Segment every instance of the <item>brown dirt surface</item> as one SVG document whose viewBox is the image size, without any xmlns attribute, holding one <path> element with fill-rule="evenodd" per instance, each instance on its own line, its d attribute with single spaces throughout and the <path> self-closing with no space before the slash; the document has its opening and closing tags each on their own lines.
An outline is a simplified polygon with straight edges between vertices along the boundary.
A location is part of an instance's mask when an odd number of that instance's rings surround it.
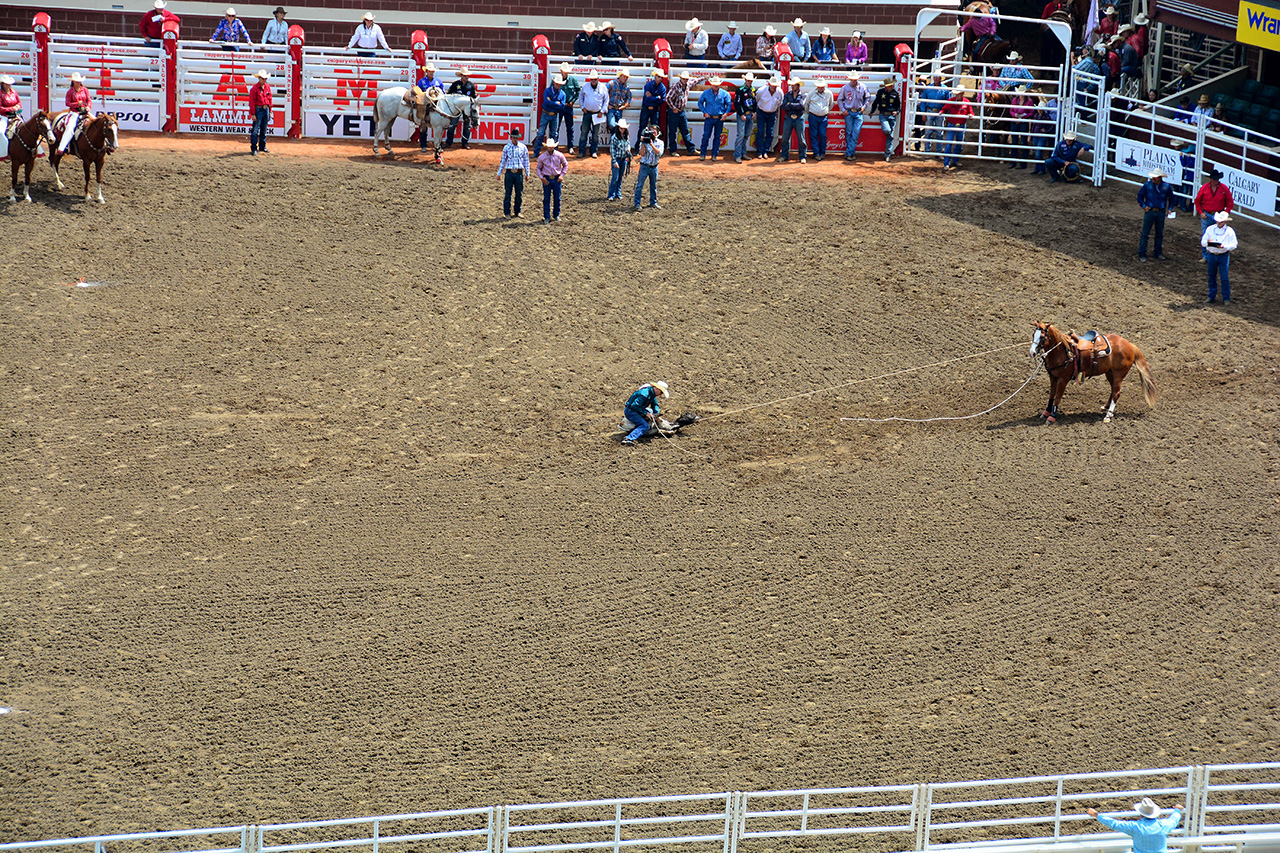
<svg viewBox="0 0 1280 853">
<path fill-rule="evenodd" d="M 1280 749 L 1280 453 L 1280 256 L 1275 233 L 1241 221 L 1232 305 L 1205 307 L 1194 220 L 1170 222 L 1166 263 L 1134 262 L 1139 217 L 1129 186 L 1065 187 L 980 164 L 943 177 L 935 164 L 663 164 L 660 212 L 604 203 L 604 161 L 573 165 L 561 225 L 536 225 L 539 194 L 531 192 L 525 220 L 502 220 L 494 150 L 450 153 L 442 169 L 413 156 L 373 163 L 366 147 L 274 142 L 272 156 L 250 159 L 242 142 L 128 136 L 108 164 L 105 207 L 51 191 L 43 163 L 33 204 L 2 208 L 4 536 L 0 655 L 0 841 L 608 796 L 949 780 L 1275 758 Z M 1031 372 L 1025 348 L 1035 319 L 1122 333 L 1147 353 L 1161 397 L 1149 411 L 1132 377 L 1111 425 L 1100 424 L 1101 380 L 1068 389 L 1063 423 L 1041 426 L 1045 376 L 1007 406 L 979 419 L 922 424 L 841 422 L 840 417 L 926 417 L 975 413 L 1010 395 Z M 623 449 L 613 428 L 626 395 L 643 380 L 669 380 L 672 410 L 711 415 L 677 439 Z M 880 380 L 874 376 L 1013 344 L 1018 347 Z"/>
</svg>

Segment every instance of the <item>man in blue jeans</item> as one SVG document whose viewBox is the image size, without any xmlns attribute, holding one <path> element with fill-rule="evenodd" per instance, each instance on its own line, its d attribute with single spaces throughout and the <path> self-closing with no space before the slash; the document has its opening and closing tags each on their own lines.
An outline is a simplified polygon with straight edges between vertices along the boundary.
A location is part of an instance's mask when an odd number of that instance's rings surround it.
<svg viewBox="0 0 1280 853">
<path fill-rule="evenodd" d="M 1133 853 L 1168 853 L 1167 837 L 1180 823 L 1182 816 L 1180 809 L 1175 808 L 1169 816 L 1161 818 L 1159 807 L 1149 798 L 1144 798 L 1138 803 L 1134 804 L 1133 809 L 1139 816 L 1140 820 L 1132 821 L 1120 820 L 1099 814 L 1097 810 L 1092 808 L 1087 809 L 1088 814 L 1110 829 L 1129 835 L 1132 839 Z"/>
<path fill-rule="evenodd" d="M 756 119 L 757 105 L 755 92 L 753 87 L 755 77 L 753 73 L 747 71 L 733 94 L 733 106 L 737 119 L 737 125 L 734 152 L 735 162 L 740 163 L 745 159 L 750 159 L 748 148 Z"/>
<path fill-rule="evenodd" d="M 622 445 L 632 446 L 656 423 L 660 416 L 659 398 L 665 399 L 669 398 L 669 386 L 664 380 L 650 383 L 646 383 L 630 395 L 624 406 L 625 420 L 635 427 L 623 440 Z"/>
<path fill-rule="evenodd" d="M 855 160 L 857 146 L 864 119 L 864 113 L 871 99 L 870 91 L 860 81 L 861 74 L 857 71 L 850 71 L 847 76 L 849 81 L 841 88 L 836 104 L 845 117 L 845 160 Z"/>
<path fill-rule="evenodd" d="M 543 141 L 549 138 L 558 141 L 560 122 L 566 109 L 567 97 L 563 90 L 564 78 L 557 75 L 552 79 L 551 84 L 544 91 L 542 101 L 542 117 L 534 141 L 535 150 L 541 151 Z"/>
<path fill-rule="evenodd" d="M 1172 186 L 1164 183 L 1165 173 L 1158 168 L 1149 172 L 1148 181 L 1143 184 L 1137 195 L 1137 200 L 1144 212 L 1138 255 L 1139 261 L 1146 261 L 1149 237 L 1154 228 L 1154 259 L 1163 261 L 1163 235 L 1165 222 L 1172 200 Z"/>
<path fill-rule="evenodd" d="M 731 109 L 731 99 L 727 92 L 722 91 L 722 80 L 714 74 L 708 81 L 709 88 L 703 91 L 698 102 L 698 108 L 703 114 L 703 129 L 700 150 L 700 160 L 706 160 L 710 143 L 712 161 L 717 160 L 721 143 L 721 136 L 725 117 Z"/>
<path fill-rule="evenodd" d="M 762 159 L 772 150 L 776 121 L 785 94 L 781 88 L 781 77 L 774 75 L 768 80 L 765 86 L 760 87 L 755 93 L 757 106 L 757 128 L 756 132 L 757 146 L 757 157 Z"/>
<path fill-rule="evenodd" d="M 640 155 L 641 159 L 634 193 L 633 210 L 640 211 L 642 191 L 647 180 L 649 183 L 649 207 L 658 209 L 656 186 L 659 161 L 664 148 L 657 125 L 650 125 L 640 134 Z"/>
</svg>

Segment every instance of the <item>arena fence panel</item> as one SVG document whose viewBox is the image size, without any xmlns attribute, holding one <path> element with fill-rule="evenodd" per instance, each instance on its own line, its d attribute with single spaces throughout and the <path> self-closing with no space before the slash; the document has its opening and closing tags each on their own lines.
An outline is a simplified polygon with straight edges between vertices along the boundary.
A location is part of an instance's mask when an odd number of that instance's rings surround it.
<svg viewBox="0 0 1280 853">
<path fill-rule="evenodd" d="M 888 786 L 754 792 L 739 794 L 736 837 L 739 844 L 749 840 L 768 839 L 797 839 L 824 836 L 841 836 L 840 849 L 908 850 L 918 848 L 918 822 L 925 788 L 921 785 Z"/>
<path fill-rule="evenodd" d="M 11 31 L 0 31 L 0 75 L 12 76 L 15 82 L 13 88 L 22 100 L 24 117 L 30 117 L 36 110 L 33 81 L 35 75 L 34 56 L 34 42 L 31 34 Z"/>
<path fill-rule="evenodd" d="M 160 46 L 150 46 L 141 38 L 110 38 L 55 34 L 50 38 L 50 68 L 51 106 L 55 111 L 65 108 L 63 99 L 73 73 L 78 72 L 85 77 L 84 84 L 92 96 L 95 110 L 115 113 L 123 130 L 161 131 L 164 118 L 163 51 Z"/>
<path fill-rule="evenodd" d="M 374 138 L 373 108 L 379 91 L 396 86 L 414 86 L 416 69 L 412 55 L 400 55 L 363 57 L 344 50 L 318 47 L 303 47 L 302 100 L 303 113 L 302 132 L 304 136 L 326 138 Z M 396 139 L 407 139 L 416 130 L 406 121 L 397 119 L 391 130 Z"/>
<path fill-rule="evenodd" d="M 397 851 L 411 850 L 415 853 L 497 853 L 500 806 L 347 819 L 339 819 L 260 825 L 254 828 L 252 853 L 289 853 L 357 847 L 379 853 L 380 849 L 390 846 Z"/>
<path fill-rule="evenodd" d="M 501 853 L 563 853 L 587 850 L 610 850 L 616 853 L 624 848 L 675 845 L 707 849 L 719 847 L 722 853 L 731 853 L 735 794 L 717 793 L 682 796 L 642 797 L 511 806 L 506 807 Z"/>
<path fill-rule="evenodd" d="M 629 124 L 629 138 L 634 143 L 638 129 L 643 87 L 650 77 L 655 66 L 653 60 L 606 60 L 600 64 L 587 64 L 579 63 L 576 56 L 552 55 L 548 58 L 550 70 L 556 73 L 563 62 L 569 64 L 573 75 L 585 82 L 586 75 L 594 70 L 599 73 L 601 81 L 607 84 L 615 79 L 620 69 L 625 68 L 630 72 L 629 81 L 632 94 L 631 106 L 624 111 L 622 116 Z M 582 117 L 580 106 L 575 106 L 575 122 L 574 137 L 576 142 L 580 130 Z M 607 149 L 606 131 L 602 130 L 599 139 L 602 148 Z M 537 90 L 536 66 L 535 68 L 534 99 L 541 99 L 541 92 Z M 560 132 L 561 138 L 567 138 L 563 126 Z M 536 103 L 532 122 L 536 126 Z"/>
<path fill-rule="evenodd" d="M 276 89 L 273 113 L 268 125 L 269 135 L 284 136 L 291 121 L 291 98 L 286 95 L 291 66 L 289 55 L 280 51 L 228 50 L 206 43 L 180 42 L 177 52 L 178 128 L 182 132 L 223 134 L 228 133 L 249 134 L 254 112 L 249 105 L 249 90 L 257 81 L 255 74 L 260 70 L 267 70 Z"/>
<path fill-rule="evenodd" d="M 521 128 L 525 140 L 530 139 L 534 130 L 537 97 L 537 68 L 531 57 L 521 57 L 499 54 L 459 53 L 431 53 L 427 55 L 437 68 L 436 77 L 447 87 L 458 77 L 457 70 L 464 67 L 468 69 L 471 81 L 476 85 L 479 104 L 479 124 L 472 134 L 471 142 L 501 145 L 507 143 L 511 128 Z"/>
<path fill-rule="evenodd" d="M 1074 130 L 1078 139 L 1094 147 L 1094 151 L 1082 151 L 1078 161 L 1082 178 L 1096 186 L 1100 186 L 1105 175 L 1098 149 L 1105 148 L 1105 136 L 1099 134 L 1099 129 L 1105 127 L 1100 118 L 1102 100 L 1105 95 L 1105 82 L 1101 76 L 1073 70 L 1070 77 L 1068 94 L 1062 107 L 1065 114 L 1069 116 L 1064 122 L 1064 130 Z"/>
</svg>

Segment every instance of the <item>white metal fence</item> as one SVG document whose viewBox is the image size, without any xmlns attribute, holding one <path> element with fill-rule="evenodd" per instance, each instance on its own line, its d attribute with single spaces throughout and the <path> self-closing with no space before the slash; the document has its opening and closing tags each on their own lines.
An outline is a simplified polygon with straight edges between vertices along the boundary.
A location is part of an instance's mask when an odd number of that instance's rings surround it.
<svg viewBox="0 0 1280 853">
<path fill-rule="evenodd" d="M 249 49 L 230 51 L 205 43 L 181 42 L 177 53 L 178 129 L 183 132 L 204 133 L 249 133 L 254 114 L 249 104 L 249 90 L 257 81 L 254 75 L 260 70 L 268 70 L 277 89 L 272 116 L 268 124 L 268 134 L 280 136 L 285 134 L 291 120 L 289 97 L 282 97 L 290 74 L 290 59 L 287 53 Z"/>
<path fill-rule="evenodd" d="M 725 793 L 502 806 L 384 816 L 0 844 L 0 853 L 45 850 L 109 853 L 290 853 L 357 848 L 379 853 L 381 847 L 433 853 L 544 853 L 670 846 L 719 853 L 739 853 L 743 847 L 771 851 L 781 842 L 834 836 L 841 851 L 977 851 L 981 853 L 1118 853 L 1131 845 L 1128 836 L 1102 830 L 1085 812 L 1091 806 L 1114 815 L 1133 816 L 1131 804 L 1146 795 L 1183 811 L 1181 827 L 1169 838 L 1170 845 L 1194 853 L 1275 853 L 1280 850 L 1280 762 L 1059 775 L 949 783 Z"/>
<path fill-rule="evenodd" d="M 50 44 L 51 99 L 53 110 L 63 109 L 63 100 L 73 72 L 82 74 L 96 110 L 116 113 L 122 129 L 159 131 L 164 121 L 162 48 L 147 45 L 142 38 L 118 38 L 92 37 L 59 34 Z"/>
<path fill-rule="evenodd" d="M 8 31 L 0 31 L 0 75 L 12 76 L 15 81 L 13 88 L 22 100 L 24 116 L 29 117 L 34 113 L 33 87 L 34 67 L 34 47 L 31 34 Z"/>
</svg>

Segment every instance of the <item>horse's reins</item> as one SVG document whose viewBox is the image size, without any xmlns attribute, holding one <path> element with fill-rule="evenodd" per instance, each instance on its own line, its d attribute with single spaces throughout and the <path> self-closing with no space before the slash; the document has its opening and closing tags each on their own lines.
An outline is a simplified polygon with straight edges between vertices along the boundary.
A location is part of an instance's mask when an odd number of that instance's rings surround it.
<svg viewBox="0 0 1280 853">
<path fill-rule="evenodd" d="M 27 129 L 29 122 L 21 124 L 14 133 L 13 139 L 15 139 L 30 153 L 36 152 L 40 145 L 41 141 L 41 134 L 36 132 L 34 141 L 30 146 L 22 137 L 23 131 Z M 38 117 L 35 121 L 38 127 L 42 122 Z"/>
<path fill-rule="evenodd" d="M 113 151 L 115 147 L 109 147 L 107 141 L 109 137 L 105 129 L 103 132 L 103 144 L 100 148 L 92 142 L 89 132 L 93 124 L 97 123 L 98 119 L 96 119 L 85 127 L 81 135 L 89 147 L 97 154 L 103 156 L 110 150 Z M 103 120 L 104 127 L 108 122 Z"/>
</svg>

